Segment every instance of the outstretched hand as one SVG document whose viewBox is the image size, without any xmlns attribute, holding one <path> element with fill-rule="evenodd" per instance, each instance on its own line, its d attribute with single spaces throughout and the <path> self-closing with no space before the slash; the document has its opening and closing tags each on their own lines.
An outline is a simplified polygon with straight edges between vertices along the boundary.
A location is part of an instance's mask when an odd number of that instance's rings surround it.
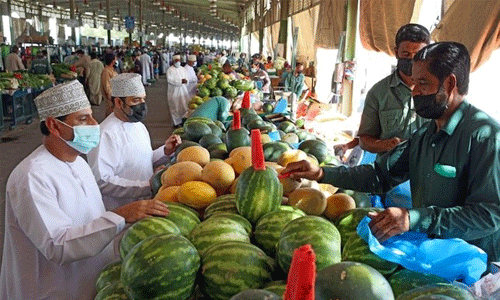
<svg viewBox="0 0 500 300">
<path fill-rule="evenodd" d="M 113 212 L 125 218 L 126 223 L 134 223 L 140 220 L 148 217 L 152 217 L 156 216 L 165 217 L 169 214 L 168 206 L 164 203 L 160 201 L 151 199 L 152 200 L 141 200 L 133 202 L 117 208 Z"/>
<path fill-rule="evenodd" d="M 373 234 L 379 241 L 381 243 L 392 237 L 403 233 L 409 231 L 409 214 L 408 210 L 404 208 L 394 207 L 390 207 L 380 212 L 371 212 L 367 215 L 372 219 L 369 224 Z"/>
<path fill-rule="evenodd" d="M 303 161 L 289 163 L 281 172 L 281 174 L 291 173 L 290 176 L 291 179 L 300 180 L 298 179 L 305 178 L 311 180 L 319 181 L 324 177 L 323 169 L 318 166 L 313 164 L 306 160 L 301 160 Z"/>
</svg>

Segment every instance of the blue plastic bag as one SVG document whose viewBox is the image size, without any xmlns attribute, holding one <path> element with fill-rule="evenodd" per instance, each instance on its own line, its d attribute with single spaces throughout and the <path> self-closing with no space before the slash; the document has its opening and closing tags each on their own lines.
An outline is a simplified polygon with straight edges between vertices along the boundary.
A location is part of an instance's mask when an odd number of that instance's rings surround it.
<svg viewBox="0 0 500 300">
<path fill-rule="evenodd" d="M 462 240 L 457 238 L 451 239 L 429 239 L 426 233 L 408 232 L 392 237 L 381 244 L 372 233 L 368 225 L 371 219 L 366 215 L 359 224 L 357 228 L 357 234 L 367 242 L 371 251 L 378 256 L 386 260 L 400 264 L 404 267 L 411 270 L 438 275 L 450 281 L 461 280 L 468 285 L 474 284 L 487 269 L 487 254 L 481 249 Z"/>
</svg>

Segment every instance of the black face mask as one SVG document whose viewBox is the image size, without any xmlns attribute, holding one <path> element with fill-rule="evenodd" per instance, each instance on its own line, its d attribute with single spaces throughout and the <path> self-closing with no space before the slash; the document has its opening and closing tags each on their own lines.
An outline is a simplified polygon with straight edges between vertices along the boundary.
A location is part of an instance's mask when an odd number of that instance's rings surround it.
<svg viewBox="0 0 500 300">
<path fill-rule="evenodd" d="M 139 122 L 143 120 L 147 114 L 147 106 L 145 102 L 136 105 L 130 106 L 131 112 L 130 114 L 127 113 L 122 109 L 129 122 Z"/>
<path fill-rule="evenodd" d="M 447 101 L 438 101 L 437 96 L 442 90 L 442 84 L 435 94 L 425 95 L 419 95 L 413 96 L 413 100 L 415 109 L 417 114 L 423 118 L 430 119 L 439 119 L 443 114 L 446 110 L 448 108 Z"/>
<path fill-rule="evenodd" d="M 397 67 L 397 69 L 407 76 L 411 76 L 412 74 L 412 60 L 407 58 L 398 58 Z"/>
</svg>

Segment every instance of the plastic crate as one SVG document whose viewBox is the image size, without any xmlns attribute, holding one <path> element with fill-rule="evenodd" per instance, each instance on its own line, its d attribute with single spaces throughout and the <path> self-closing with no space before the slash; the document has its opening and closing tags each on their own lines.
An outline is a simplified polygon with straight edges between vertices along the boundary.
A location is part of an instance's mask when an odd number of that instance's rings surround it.
<svg viewBox="0 0 500 300">
<path fill-rule="evenodd" d="M 28 92 L 23 90 L 17 90 L 12 93 L 6 93 L 2 94 L 3 109 L 4 117 L 4 121 L 9 121 L 11 127 L 14 127 L 21 122 L 30 123 L 33 117 L 32 97 L 28 96 Z"/>
</svg>

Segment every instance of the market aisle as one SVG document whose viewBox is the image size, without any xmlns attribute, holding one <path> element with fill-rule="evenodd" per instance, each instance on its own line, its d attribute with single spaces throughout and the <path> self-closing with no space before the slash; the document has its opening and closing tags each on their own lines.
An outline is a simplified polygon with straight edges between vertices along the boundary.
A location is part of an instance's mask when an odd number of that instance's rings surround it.
<svg viewBox="0 0 500 300">
<path fill-rule="evenodd" d="M 34 119 L 32 123 L 28 125 L 23 124 L 19 125 L 13 130 L 0 132 L 0 232 L 0 254 L 3 247 L 4 223 L 5 199 L 5 190 L 8 177 L 17 164 L 27 156 L 42 143 L 42 135 L 40 132 L 38 119 Z M 154 86 L 146 87 L 148 110 L 148 116 L 144 122 L 150 133 L 153 148 L 163 145 L 166 139 L 173 130 L 170 114 L 167 107 L 166 98 L 166 78 L 161 78 Z M 94 116 L 99 123 L 104 119 L 105 104 L 103 103 L 99 106 L 92 106 Z"/>
</svg>

